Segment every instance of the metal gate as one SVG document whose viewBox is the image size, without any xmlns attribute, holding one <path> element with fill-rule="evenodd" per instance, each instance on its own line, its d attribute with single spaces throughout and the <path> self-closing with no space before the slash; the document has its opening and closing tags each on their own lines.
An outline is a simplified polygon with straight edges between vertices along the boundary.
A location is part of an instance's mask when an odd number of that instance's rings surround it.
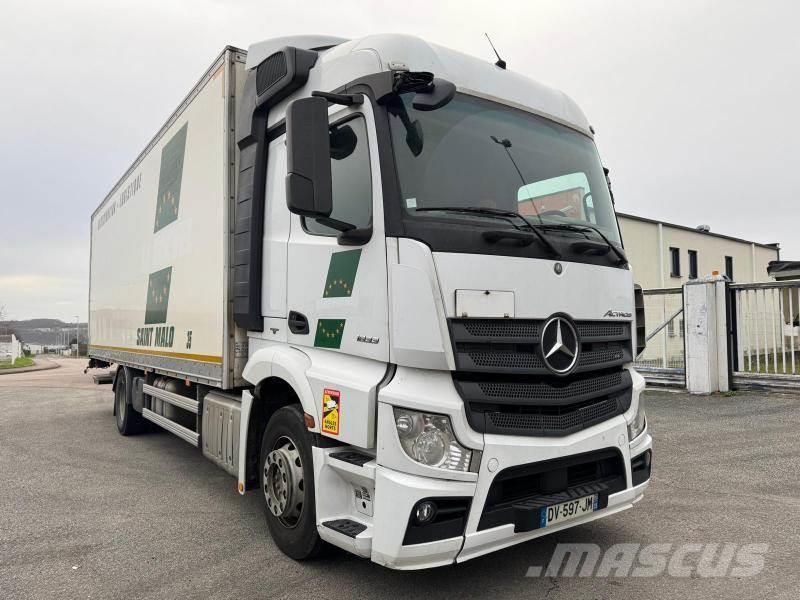
<svg viewBox="0 0 800 600">
<path fill-rule="evenodd" d="M 800 304 L 798 296 L 800 281 L 745 284 L 730 284 L 729 289 L 729 302 L 731 323 L 730 358 L 732 365 L 734 387 L 797 387 L 800 383 L 800 323 L 798 319 Z"/>
<path fill-rule="evenodd" d="M 651 385 L 660 385 L 685 386 L 685 353 L 683 311 L 683 291 L 681 287 L 643 290 L 645 307 L 645 321 L 648 332 L 646 349 L 635 360 L 635 367 Z"/>
</svg>

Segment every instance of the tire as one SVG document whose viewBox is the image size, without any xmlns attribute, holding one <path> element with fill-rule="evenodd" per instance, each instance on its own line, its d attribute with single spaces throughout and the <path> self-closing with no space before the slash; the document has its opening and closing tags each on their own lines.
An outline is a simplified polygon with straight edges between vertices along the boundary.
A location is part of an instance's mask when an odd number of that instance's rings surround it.
<svg viewBox="0 0 800 600">
<path fill-rule="evenodd" d="M 325 546 L 316 529 L 315 494 L 313 480 L 312 438 L 305 426 L 302 411 L 297 405 L 290 405 L 276 411 L 268 422 L 261 443 L 259 479 L 268 528 L 275 543 L 284 554 L 296 560 L 310 559 L 318 555 Z"/>
<path fill-rule="evenodd" d="M 139 434 L 147 429 L 147 422 L 142 415 L 134 410 L 131 403 L 132 391 L 132 375 L 130 370 L 126 367 L 120 366 L 121 372 L 117 377 L 114 402 L 115 402 L 114 410 L 117 429 L 121 435 L 126 436 Z"/>
</svg>

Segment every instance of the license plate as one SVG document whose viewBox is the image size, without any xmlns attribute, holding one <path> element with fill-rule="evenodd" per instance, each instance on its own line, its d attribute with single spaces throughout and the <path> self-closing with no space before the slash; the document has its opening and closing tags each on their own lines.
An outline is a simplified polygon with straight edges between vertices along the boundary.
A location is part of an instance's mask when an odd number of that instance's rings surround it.
<svg viewBox="0 0 800 600">
<path fill-rule="evenodd" d="M 541 508 L 540 511 L 540 528 L 551 526 L 560 523 L 594 512 L 598 507 L 598 493 L 580 498 Z"/>
</svg>

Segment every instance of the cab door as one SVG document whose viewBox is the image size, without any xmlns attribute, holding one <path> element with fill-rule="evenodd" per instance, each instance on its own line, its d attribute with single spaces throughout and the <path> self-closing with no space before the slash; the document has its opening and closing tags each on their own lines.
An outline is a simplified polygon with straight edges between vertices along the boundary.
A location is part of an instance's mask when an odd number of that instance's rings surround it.
<svg viewBox="0 0 800 600">
<path fill-rule="evenodd" d="M 333 209 L 329 217 L 362 228 L 372 226 L 371 238 L 360 245 L 342 245 L 337 238 L 340 233 L 313 218 L 292 214 L 288 250 L 287 303 L 289 322 L 288 341 L 293 345 L 318 348 L 387 362 L 389 357 L 386 246 L 384 230 L 383 203 L 374 115 L 369 102 L 365 101 L 362 105 L 347 107 L 334 106 L 329 109 L 331 150 L 332 198 Z"/>
</svg>

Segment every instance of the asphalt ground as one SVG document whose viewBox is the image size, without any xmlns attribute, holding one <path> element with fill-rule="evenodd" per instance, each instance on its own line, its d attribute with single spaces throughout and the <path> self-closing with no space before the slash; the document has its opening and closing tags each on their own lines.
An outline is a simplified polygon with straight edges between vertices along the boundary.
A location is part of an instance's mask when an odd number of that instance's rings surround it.
<svg viewBox="0 0 800 600">
<path fill-rule="evenodd" d="M 648 391 L 646 399 L 650 429 L 655 438 L 654 472 L 646 498 L 631 510 L 458 565 L 416 572 L 392 571 L 335 549 L 314 562 L 298 563 L 282 555 L 269 538 L 258 493 L 238 496 L 234 479 L 203 458 L 199 451 L 164 431 L 124 439 L 115 430 L 110 386 L 97 386 L 82 371 L 85 361 L 63 359 L 59 369 L 0 376 L 0 598 L 412 598 L 416 600 L 471 598 L 800 598 L 800 529 L 797 522 L 800 515 L 800 396 L 741 393 L 729 396 L 693 397 L 686 394 Z M 530 567 L 547 566 L 557 543 L 592 543 L 604 550 L 618 544 L 768 544 L 761 573 L 747 577 L 703 577 L 691 569 L 685 577 L 525 577 Z"/>
</svg>

